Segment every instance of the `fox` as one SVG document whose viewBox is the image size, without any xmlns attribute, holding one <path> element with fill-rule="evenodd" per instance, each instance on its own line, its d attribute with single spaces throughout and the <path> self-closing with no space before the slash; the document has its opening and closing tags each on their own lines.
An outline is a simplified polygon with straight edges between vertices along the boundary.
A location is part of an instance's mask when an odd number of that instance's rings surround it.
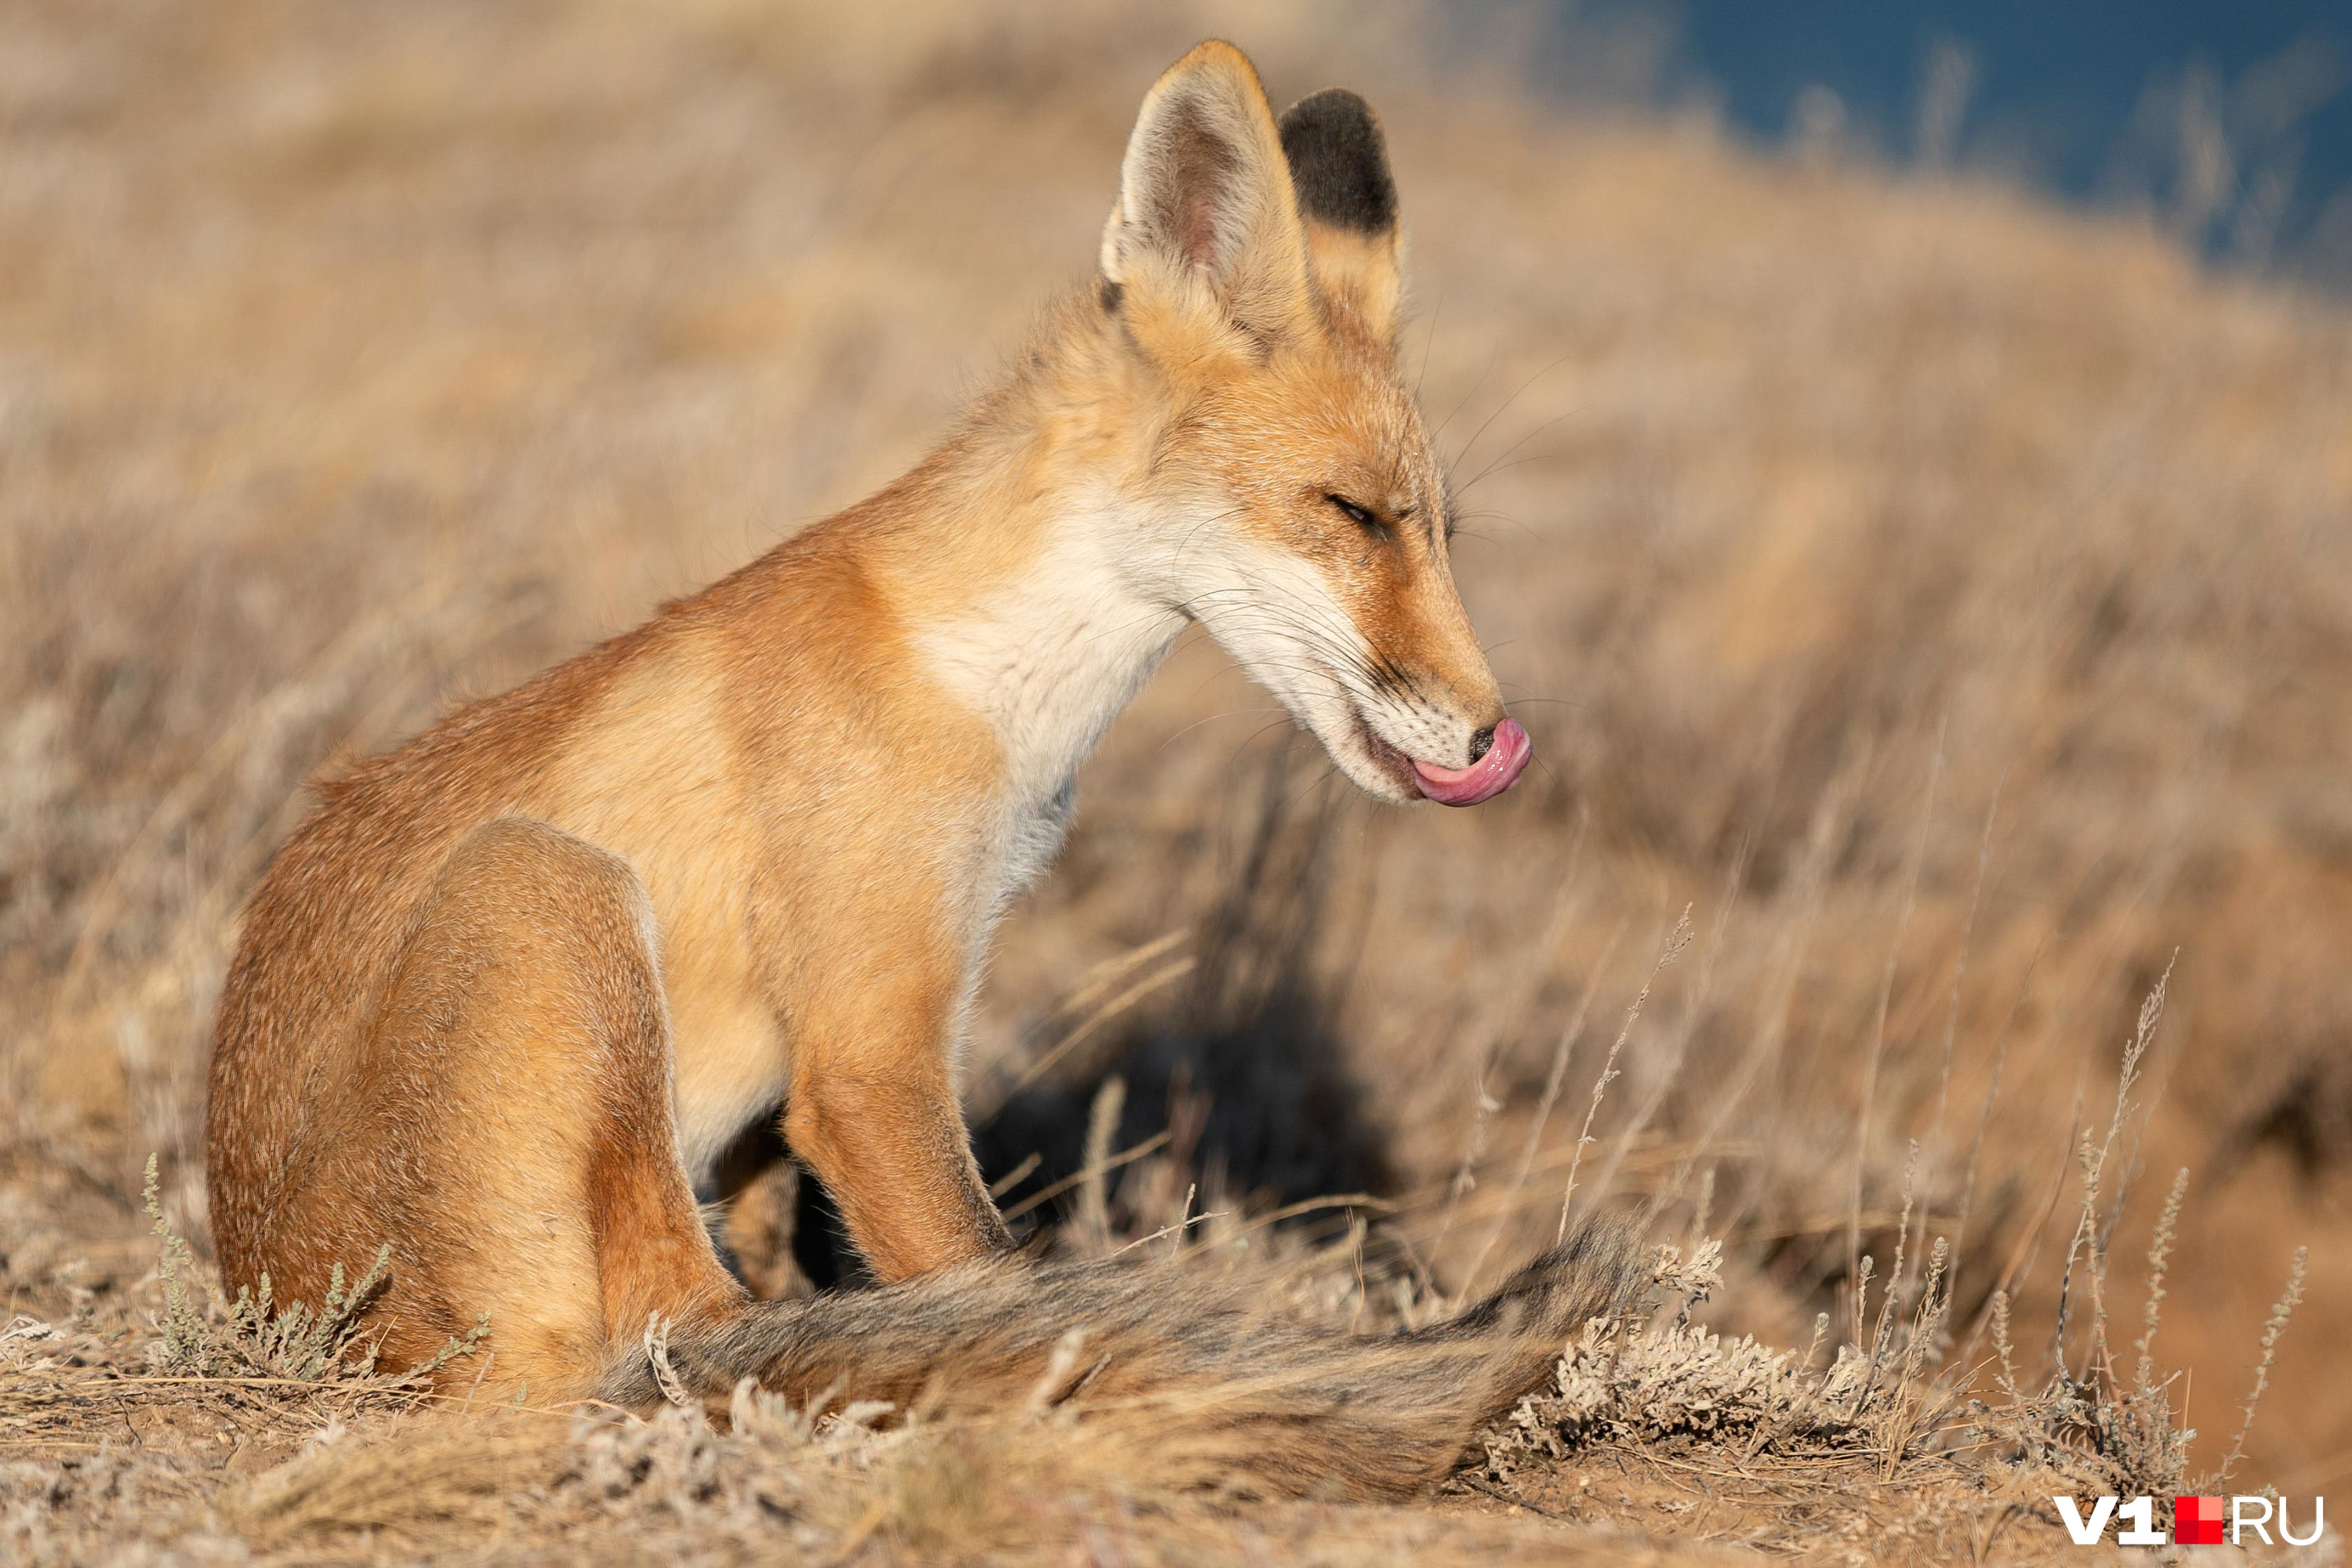
<svg viewBox="0 0 2352 1568">
<path fill-rule="evenodd" d="M 1177 60 L 1147 91 L 1124 152 L 1093 279 L 1049 306 L 1024 353 L 912 471 L 640 625 L 373 758 L 332 768 L 252 892 L 218 1005 L 207 1074 L 206 1175 L 215 1250 L 226 1281 L 317 1300 L 339 1262 L 392 1249 L 388 1281 L 365 1309 L 382 1365 L 418 1366 L 488 1315 L 477 1391 L 644 1408 L 666 1396 L 646 1346 L 696 1395 L 721 1400 L 746 1377 L 797 1399 L 1021 1401 L 1084 1347 L 1059 1398 L 1178 1399 L 1233 1464 L 1276 1487 L 1383 1496 L 1443 1475 L 1475 1434 L 1543 1375 L 1582 1321 L 1620 1308 L 1642 1277 L 1625 1234 L 1587 1226 L 1453 1320 L 1381 1338 L 1269 1322 L 1247 1283 L 1024 1255 L 982 1180 L 958 1098 L 959 1055 L 993 929 L 1066 836 L 1079 764 L 1189 626 L 1200 625 L 1321 744 L 1344 777 L 1381 801 L 1474 806 L 1514 786 L 1533 748 L 1505 706 L 1452 579 L 1453 501 L 1398 357 L 1403 286 L 1397 195 L 1380 121 L 1354 91 L 1318 91 L 1277 117 L 1249 58 L 1214 39 Z M 807 1300 L 756 1300 L 717 1247 L 702 1202 L 723 1152 L 764 1121 L 829 1194 L 871 1283 Z"/>
</svg>

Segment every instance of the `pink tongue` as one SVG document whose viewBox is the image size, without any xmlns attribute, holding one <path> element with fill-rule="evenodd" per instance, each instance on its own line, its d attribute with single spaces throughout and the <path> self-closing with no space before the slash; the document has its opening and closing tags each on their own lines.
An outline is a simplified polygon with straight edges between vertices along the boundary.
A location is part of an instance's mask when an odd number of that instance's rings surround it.
<svg viewBox="0 0 2352 1568">
<path fill-rule="evenodd" d="M 1416 761 L 1412 764 L 1418 786 L 1425 797 L 1449 806 L 1469 806 L 1508 790 L 1517 781 L 1532 755 L 1531 740 L 1517 721 L 1507 719 L 1497 726 L 1487 750 L 1476 763 L 1465 769 L 1448 769 Z"/>
</svg>

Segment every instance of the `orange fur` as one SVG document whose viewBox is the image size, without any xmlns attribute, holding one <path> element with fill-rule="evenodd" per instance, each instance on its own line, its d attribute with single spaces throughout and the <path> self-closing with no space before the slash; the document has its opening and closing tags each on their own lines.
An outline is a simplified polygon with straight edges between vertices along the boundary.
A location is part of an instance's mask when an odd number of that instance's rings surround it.
<svg viewBox="0 0 2352 1568">
<path fill-rule="evenodd" d="M 1320 94 L 1279 125 L 1239 52 L 1205 44 L 1153 86 L 1128 152 L 1097 288 L 1057 305 L 1017 371 L 915 472 L 642 626 L 331 781 L 255 894 L 216 1022 L 206 1138 L 215 1233 L 227 1278 L 316 1300 L 331 1265 L 394 1245 L 392 1285 L 373 1309 L 392 1360 L 415 1360 L 488 1310 L 497 1384 L 585 1394 L 652 1312 L 719 1325 L 746 1307 L 704 1232 L 694 1193 L 740 1131 L 767 1116 L 836 1199 L 856 1247 L 885 1281 L 975 1262 L 1011 1246 L 970 1153 L 954 1084 L 961 1022 L 994 919 L 1059 839 L 1075 767 L 1189 619 L 1202 620 L 1376 795 L 1414 799 L 1414 762 L 1456 770 L 1475 762 L 1504 714 L 1446 568 L 1447 497 L 1392 351 L 1400 284 L 1393 209 L 1349 193 L 1387 188 L 1377 128 L 1353 95 Z"/>
</svg>

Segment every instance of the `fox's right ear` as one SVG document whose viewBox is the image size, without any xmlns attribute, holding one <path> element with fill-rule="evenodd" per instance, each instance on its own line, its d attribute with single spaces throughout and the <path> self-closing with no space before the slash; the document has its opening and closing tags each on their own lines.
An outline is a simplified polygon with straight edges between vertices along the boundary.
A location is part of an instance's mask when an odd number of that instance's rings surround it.
<svg viewBox="0 0 2352 1568">
<path fill-rule="evenodd" d="M 1143 101 L 1123 160 L 1119 193 L 1104 230 L 1101 247 L 1102 276 L 1125 297 L 1172 309 L 1186 319 L 1211 309 L 1218 330 L 1234 326 L 1259 339 L 1281 336 L 1311 321 L 1305 245 L 1287 163 L 1270 105 L 1249 59 L 1230 44 L 1213 39 L 1198 46 L 1160 78 Z"/>
<path fill-rule="evenodd" d="M 1378 341 L 1392 344 L 1402 295 L 1397 196 L 1381 127 L 1369 104 L 1358 93 L 1331 88 L 1302 100 L 1282 114 L 1278 130 L 1292 177 L 1313 275 L 1325 296 L 1357 318 Z"/>
</svg>

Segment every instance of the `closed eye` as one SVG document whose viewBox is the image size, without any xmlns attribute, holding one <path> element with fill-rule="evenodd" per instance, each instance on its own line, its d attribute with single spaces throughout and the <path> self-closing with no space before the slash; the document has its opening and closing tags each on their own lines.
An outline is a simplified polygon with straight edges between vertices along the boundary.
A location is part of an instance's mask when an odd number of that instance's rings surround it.
<svg viewBox="0 0 2352 1568">
<path fill-rule="evenodd" d="M 1386 533 L 1386 525 L 1368 509 L 1334 492 L 1326 496 L 1326 500 L 1360 527 L 1376 533 Z"/>
</svg>

